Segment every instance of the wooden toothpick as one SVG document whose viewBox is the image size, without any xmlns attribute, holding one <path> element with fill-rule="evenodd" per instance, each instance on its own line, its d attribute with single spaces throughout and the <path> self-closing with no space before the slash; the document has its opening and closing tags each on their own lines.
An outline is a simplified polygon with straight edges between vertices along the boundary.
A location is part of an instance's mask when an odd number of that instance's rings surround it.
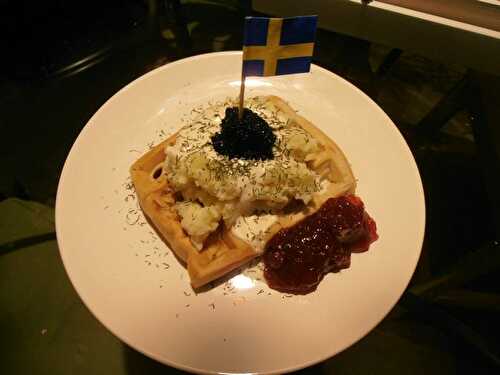
<svg viewBox="0 0 500 375">
<path fill-rule="evenodd" d="M 241 122 L 243 118 L 244 105 L 244 101 L 245 81 L 245 76 L 242 68 L 241 83 L 240 87 L 239 104 L 239 121 Z"/>
</svg>

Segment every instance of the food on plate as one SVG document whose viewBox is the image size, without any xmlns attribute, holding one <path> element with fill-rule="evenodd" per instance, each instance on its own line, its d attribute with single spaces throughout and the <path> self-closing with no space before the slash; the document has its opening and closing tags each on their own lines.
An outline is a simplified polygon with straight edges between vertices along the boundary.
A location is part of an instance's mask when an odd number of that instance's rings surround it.
<svg viewBox="0 0 500 375">
<path fill-rule="evenodd" d="M 264 260 L 266 266 L 264 275 L 269 285 L 274 289 L 287 293 L 304 294 L 315 290 L 324 275 L 330 272 L 337 272 L 350 266 L 351 252 L 362 252 L 368 250 L 370 244 L 378 238 L 375 221 L 365 212 L 363 202 L 357 197 L 353 195 L 345 195 L 335 198 L 330 198 L 315 212 L 291 227 L 282 229 L 267 243 Z"/>
<path fill-rule="evenodd" d="M 356 182 L 347 159 L 337 145 L 314 125 L 298 114 L 278 96 L 259 96 L 247 100 L 241 121 L 235 103 L 228 101 L 211 105 L 199 112 L 193 120 L 168 139 L 154 147 L 132 165 L 130 172 L 142 209 L 179 258 L 186 263 L 192 286 L 198 288 L 230 272 L 263 253 L 266 264 L 266 278 L 271 286 L 279 290 L 303 293 L 313 290 L 325 272 L 342 269 L 335 261 L 325 260 L 320 267 L 317 256 L 312 257 L 321 271 L 308 278 L 308 286 L 298 286 L 282 275 L 299 271 L 284 255 L 280 245 L 291 247 L 290 253 L 309 250 L 297 248 L 297 235 L 301 230 L 312 239 L 318 233 L 304 232 L 304 223 L 321 222 L 323 241 L 330 240 L 334 242 L 325 259 L 338 258 L 337 252 L 343 251 L 344 266 L 351 251 L 364 250 L 376 239 L 375 224 L 364 210 L 362 202 L 354 195 Z M 325 219 L 331 221 L 328 215 L 339 216 L 341 211 L 352 213 L 353 218 L 332 222 L 336 228 L 328 238 Z M 348 201 L 343 204 L 331 200 L 339 197 Z M 333 204 L 344 208 L 333 211 L 329 207 Z M 320 255 L 324 252 L 316 246 L 312 248 Z M 315 219 L 320 215 L 323 221 Z M 283 258 L 279 265 L 277 258 Z"/>
</svg>

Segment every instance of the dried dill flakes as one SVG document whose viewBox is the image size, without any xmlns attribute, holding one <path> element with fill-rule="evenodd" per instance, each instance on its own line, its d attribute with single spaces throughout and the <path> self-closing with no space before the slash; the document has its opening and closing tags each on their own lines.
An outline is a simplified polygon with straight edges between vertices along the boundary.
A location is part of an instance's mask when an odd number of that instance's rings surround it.
<svg viewBox="0 0 500 375">
<path fill-rule="evenodd" d="M 215 304 L 213 303 L 209 304 L 208 306 L 212 308 L 212 310 L 215 310 Z"/>
<path fill-rule="evenodd" d="M 124 185 L 123 185 L 126 191 L 135 193 L 135 187 L 132 182 L 125 182 Z M 134 193 L 134 197 L 135 199 L 135 195 Z"/>
<path fill-rule="evenodd" d="M 124 201 L 125 199 L 125 202 L 128 202 L 130 200 L 135 200 L 136 198 L 137 197 L 133 194 L 129 194 L 125 197 Z"/>
<path fill-rule="evenodd" d="M 186 304 L 185 306 L 186 308 L 191 306 L 189 305 L 191 304 Z"/>
<path fill-rule="evenodd" d="M 185 291 L 183 292 L 185 296 L 191 296 L 191 293 Z"/>
<path fill-rule="evenodd" d="M 275 110 L 269 109 L 264 103 L 250 99 L 247 106 L 254 111 L 265 120 L 270 128 L 276 132 L 275 141 L 272 147 L 272 153 L 286 176 L 286 170 L 290 168 L 288 163 L 282 160 L 288 158 L 290 153 L 283 143 L 283 138 L 276 130 L 284 128 L 286 119 Z M 226 102 L 208 103 L 210 108 L 202 107 L 194 108 L 191 112 L 195 120 L 180 120 L 191 127 L 195 122 L 197 128 L 204 132 L 208 142 L 200 146 L 203 152 L 212 147 L 210 137 L 215 134 L 214 124 L 219 124 L 222 118 L 223 111 L 216 107 L 221 105 L 225 108 L 234 105 L 234 100 L 226 99 Z M 218 166 L 211 175 L 211 179 L 218 179 L 230 175 L 232 179 L 242 176 L 246 176 L 250 179 L 257 177 L 252 175 L 251 170 L 262 165 L 262 161 L 248 159 L 242 162 L 233 163 L 231 159 L 217 155 Z M 129 210 L 125 216 L 128 225 L 137 225 L 141 227 L 148 224 L 143 216 L 133 210 Z M 154 258 L 162 268 L 166 270 L 171 267 L 166 263 L 161 263 L 160 257 L 166 257 L 168 253 L 154 251 Z M 277 182 L 276 193 L 284 186 L 282 171 L 275 172 Z M 132 202 L 137 201 L 136 195 L 130 193 L 123 198 L 130 208 Z M 127 192 L 136 192 L 129 178 L 123 185 Z M 236 293 L 235 287 L 225 286 L 223 294 L 227 295 Z M 183 146 L 187 151 L 195 143 L 192 139 L 188 139 Z M 166 132 L 162 129 L 156 132 L 156 137 L 167 137 Z M 140 241 L 144 244 L 149 243 L 151 247 L 153 241 Z M 247 270 L 254 276 L 257 270 Z M 146 144 L 149 148 L 153 147 L 153 142 Z M 251 233 L 250 236 L 254 237 L 261 233 Z M 266 292 L 261 289 L 256 294 L 262 294 Z M 156 240 L 155 235 L 149 230 L 150 235 Z M 213 310 L 215 310 L 215 304 L 210 304 Z M 275 192 L 264 192 L 270 195 Z M 183 273 L 179 277 L 183 281 Z M 190 293 L 184 292 L 185 297 Z M 137 149 L 130 152 L 139 152 Z M 131 233 L 136 229 L 130 229 Z"/>
<path fill-rule="evenodd" d="M 167 135 L 163 129 L 161 129 L 161 130 L 157 132 L 158 137 L 163 138 L 167 137 Z"/>
<path fill-rule="evenodd" d="M 129 209 L 126 215 L 126 221 L 128 225 L 134 225 L 138 223 L 140 219 L 140 215 L 137 210 L 133 209 Z"/>
</svg>

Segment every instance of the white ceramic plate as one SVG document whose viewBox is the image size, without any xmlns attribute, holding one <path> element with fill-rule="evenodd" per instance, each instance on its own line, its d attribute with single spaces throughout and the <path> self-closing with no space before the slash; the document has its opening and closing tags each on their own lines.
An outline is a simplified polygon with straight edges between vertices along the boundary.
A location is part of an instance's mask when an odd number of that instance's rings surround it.
<svg viewBox="0 0 500 375">
<path fill-rule="evenodd" d="M 127 344 L 158 361 L 189 371 L 208 373 L 279 373 L 301 368 L 326 359 L 347 348 L 374 328 L 392 308 L 408 284 L 420 254 L 425 224 L 424 198 L 420 177 L 413 158 L 404 140 L 392 122 L 381 109 L 358 89 L 329 71 L 313 66 L 310 74 L 253 79 L 247 80 L 247 95 L 274 94 L 281 96 L 335 140 L 346 154 L 359 181 L 357 192 L 365 202 L 367 210 L 376 221 L 380 237 L 366 253 L 353 254 L 351 267 L 336 274 L 328 274 L 315 292 L 305 296 L 288 296 L 269 289 L 259 276 L 259 267 L 252 268 L 197 296 L 191 289 L 186 272 L 167 247 L 157 237 L 138 209 L 128 178 L 128 168 L 147 148 L 177 129 L 187 120 L 192 109 L 209 101 L 238 95 L 241 58 L 240 52 L 201 55 L 178 61 L 157 69 L 136 80 L 114 95 L 89 121 L 75 142 L 67 159 L 59 183 L 56 206 L 57 237 L 63 261 L 71 281 L 84 302 L 101 323 Z"/>
</svg>

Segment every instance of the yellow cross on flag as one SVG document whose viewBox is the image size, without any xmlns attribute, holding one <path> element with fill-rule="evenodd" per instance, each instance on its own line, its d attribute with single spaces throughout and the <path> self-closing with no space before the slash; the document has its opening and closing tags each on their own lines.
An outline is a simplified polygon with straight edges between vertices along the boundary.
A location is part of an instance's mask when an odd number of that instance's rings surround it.
<svg viewBox="0 0 500 375">
<path fill-rule="evenodd" d="M 279 18 L 247 17 L 245 21 L 245 30 L 243 50 L 243 76 L 266 76 L 309 72 L 313 53 L 317 20 L 317 16 L 301 16 L 303 17 Z"/>
</svg>

